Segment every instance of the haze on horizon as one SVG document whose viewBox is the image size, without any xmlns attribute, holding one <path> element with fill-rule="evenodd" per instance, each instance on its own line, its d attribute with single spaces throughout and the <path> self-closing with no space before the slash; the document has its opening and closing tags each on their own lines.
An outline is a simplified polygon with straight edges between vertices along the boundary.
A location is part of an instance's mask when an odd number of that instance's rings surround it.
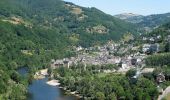
<svg viewBox="0 0 170 100">
<path fill-rule="evenodd" d="M 65 0 L 63 1 L 71 2 L 77 5 L 85 7 L 95 7 L 99 9 L 108 14 L 114 15 L 124 13 L 132 13 L 137 14 L 144 15 L 159 14 L 166 13 L 170 12 L 170 8 L 169 3 L 170 5 L 170 0 L 106 0 L 108 1 L 102 0 Z"/>
</svg>

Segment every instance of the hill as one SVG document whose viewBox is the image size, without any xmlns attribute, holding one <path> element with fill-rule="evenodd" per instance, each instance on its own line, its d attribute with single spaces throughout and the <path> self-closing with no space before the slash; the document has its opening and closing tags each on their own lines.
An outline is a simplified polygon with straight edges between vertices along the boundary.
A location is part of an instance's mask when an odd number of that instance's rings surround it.
<svg viewBox="0 0 170 100">
<path fill-rule="evenodd" d="M 0 100 L 24 100 L 26 99 L 28 82 L 31 82 L 33 73 L 37 70 L 41 68 L 47 68 L 51 59 L 55 58 L 56 59 L 75 55 L 75 52 L 72 52 L 72 46 L 80 45 L 86 47 L 92 46 L 96 44 L 104 43 L 109 40 L 119 40 L 124 33 L 130 32 L 134 33 L 135 29 L 133 24 L 128 23 L 114 17 L 106 14 L 99 10 L 95 8 L 86 8 L 75 5 L 71 3 L 60 1 L 62 0 L 1 0 L 0 5 L 0 89 Z M 16 71 L 18 67 L 29 67 L 29 74 L 27 78 L 21 77 Z"/>
<path fill-rule="evenodd" d="M 10 61 L 15 61 L 20 66 L 30 65 L 34 66 L 38 66 L 42 65 L 44 61 L 48 62 L 52 58 L 62 58 L 65 56 L 69 56 L 75 54 L 70 51 L 71 47 L 79 45 L 87 47 L 107 42 L 109 40 L 119 40 L 125 33 L 130 32 L 134 33 L 135 29 L 134 25 L 121 20 L 106 14 L 99 10 L 95 8 L 86 8 L 78 6 L 68 2 L 64 2 L 60 0 L 1 0 L 0 5 L 0 28 L 1 34 L 0 41 L 1 47 L 7 51 L 2 52 L 4 55 L 0 58 Z M 32 59 L 32 63 L 29 65 L 26 59 L 23 64 L 23 60 L 22 54 L 26 58 L 30 58 L 30 56 L 24 54 L 31 54 Z M 10 58 L 5 58 L 6 56 L 10 56 Z"/>
<path fill-rule="evenodd" d="M 0 4 L 1 8 L 0 10 L 0 14 L 1 18 L 7 20 L 11 20 L 13 16 L 14 17 L 19 18 L 25 21 L 26 26 L 30 26 L 33 27 L 37 26 L 41 27 L 45 29 L 56 29 L 58 30 L 60 34 L 65 34 L 72 39 L 72 37 L 76 38 L 77 41 L 73 41 L 74 43 L 79 44 L 83 46 L 89 46 L 96 43 L 100 42 L 104 42 L 111 39 L 115 40 L 119 40 L 124 33 L 129 32 L 134 32 L 134 25 L 130 24 L 106 14 L 99 10 L 95 8 L 86 8 L 78 6 L 68 2 L 64 2 L 59 0 L 10 0 L 2 0 Z M 12 21 L 7 21 L 10 22 Z"/>
<path fill-rule="evenodd" d="M 145 16 L 133 14 L 133 17 L 131 14 L 131 16 L 127 14 L 123 14 L 115 15 L 115 17 L 122 19 L 128 22 L 135 23 L 139 26 L 142 27 L 147 30 L 150 31 L 155 28 L 159 27 L 161 25 L 166 23 L 170 21 L 170 13 L 167 13 L 163 14 L 156 14 Z M 124 18 L 126 19 L 123 19 Z"/>
<path fill-rule="evenodd" d="M 121 14 L 115 15 L 115 17 L 126 21 L 132 23 L 140 23 L 141 22 L 143 17 L 145 16 L 131 13 L 123 13 Z"/>
<path fill-rule="evenodd" d="M 166 23 L 161 25 L 157 28 L 156 28 L 151 32 L 145 35 L 148 36 L 156 36 L 160 35 L 161 36 L 163 40 L 167 40 L 166 37 L 167 39 L 169 34 L 170 36 L 170 22 L 168 22 Z"/>
</svg>

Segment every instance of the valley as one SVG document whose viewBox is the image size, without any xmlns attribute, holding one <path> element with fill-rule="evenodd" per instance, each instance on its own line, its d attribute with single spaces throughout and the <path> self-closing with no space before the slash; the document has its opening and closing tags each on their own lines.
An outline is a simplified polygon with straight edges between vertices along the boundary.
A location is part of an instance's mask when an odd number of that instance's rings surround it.
<svg viewBox="0 0 170 100">
<path fill-rule="evenodd" d="M 73 3 L 60 0 L 1 0 L 0 5 L 0 100 L 58 100 L 62 99 L 71 100 L 138 100 L 157 100 L 159 96 L 165 92 L 166 88 L 170 86 L 170 22 L 169 13 L 149 15 L 145 16 L 139 14 L 127 13 L 112 16 L 94 7 L 82 7 Z M 161 99 L 165 100 L 169 97 L 167 92 Z M 26 69 L 23 72 L 22 68 Z"/>
</svg>

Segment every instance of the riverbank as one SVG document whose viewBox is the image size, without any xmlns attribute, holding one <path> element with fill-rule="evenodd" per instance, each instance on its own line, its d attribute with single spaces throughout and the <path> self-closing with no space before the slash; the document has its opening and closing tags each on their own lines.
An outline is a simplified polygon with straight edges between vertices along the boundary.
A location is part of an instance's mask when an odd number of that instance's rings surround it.
<svg viewBox="0 0 170 100">
<path fill-rule="evenodd" d="M 60 85 L 59 80 L 51 80 L 45 83 L 49 84 L 47 85 L 55 86 L 59 86 Z"/>
<path fill-rule="evenodd" d="M 34 75 L 34 79 L 36 79 L 36 80 L 45 78 L 48 74 L 48 69 L 44 69 L 37 71 Z"/>
<path fill-rule="evenodd" d="M 50 86 L 58 86 L 58 87 L 66 92 L 66 94 L 71 95 L 72 95 L 78 98 L 82 98 L 82 96 L 76 91 L 72 91 L 66 88 L 67 87 L 63 87 L 59 86 L 62 84 L 58 81 L 60 80 L 58 80 L 53 79 L 46 82 L 46 84 L 48 84 Z M 47 78 L 48 74 L 48 69 L 44 69 L 37 71 L 34 75 L 34 79 L 36 80 L 40 80 L 46 78 Z"/>
<path fill-rule="evenodd" d="M 79 98 L 83 98 L 82 97 L 80 94 L 79 95 L 77 91 L 72 91 L 68 89 L 65 87 L 59 86 L 62 84 L 58 82 L 60 81 L 58 80 L 53 80 L 55 79 L 48 81 L 45 83 L 51 86 L 57 86 L 61 89 L 67 92 L 66 93 L 66 94 L 70 94 L 75 96 Z"/>
<path fill-rule="evenodd" d="M 58 86 L 52 86 L 47 84 L 48 80 L 48 77 L 45 77 L 47 78 L 37 80 L 33 80 L 32 84 L 29 85 L 28 90 L 30 94 L 30 99 L 27 100 L 77 100 L 77 97 L 73 95 L 67 95 L 66 92 L 66 90 L 65 92 L 62 88 L 61 90 Z"/>
<path fill-rule="evenodd" d="M 80 94 L 76 91 L 72 91 L 68 89 L 65 87 L 60 86 L 59 88 L 64 90 L 65 92 L 66 90 L 66 94 L 70 94 L 75 96 L 79 99 L 84 97 L 80 95 L 82 94 Z"/>
</svg>

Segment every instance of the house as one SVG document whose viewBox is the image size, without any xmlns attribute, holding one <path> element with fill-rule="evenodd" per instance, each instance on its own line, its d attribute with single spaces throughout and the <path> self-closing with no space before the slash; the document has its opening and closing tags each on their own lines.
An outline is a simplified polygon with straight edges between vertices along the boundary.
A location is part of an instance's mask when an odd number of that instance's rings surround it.
<svg viewBox="0 0 170 100">
<path fill-rule="evenodd" d="M 148 39 L 145 37 L 144 36 L 142 40 L 145 41 Z"/>
<path fill-rule="evenodd" d="M 127 67 L 128 67 L 126 63 L 122 63 L 122 69 L 127 69 Z"/>
<path fill-rule="evenodd" d="M 161 73 L 157 75 L 156 79 L 158 83 L 161 83 L 165 81 L 165 77 L 163 73 Z"/>
<path fill-rule="evenodd" d="M 55 69 L 64 65 L 63 60 L 56 60 L 55 62 L 51 64 L 51 66 L 54 70 Z"/>
<path fill-rule="evenodd" d="M 168 35 L 166 39 L 167 42 L 170 42 L 170 35 Z"/>
<path fill-rule="evenodd" d="M 63 62 L 64 66 L 68 66 L 66 67 L 69 68 L 71 66 L 69 65 L 73 63 L 67 58 L 66 58 L 62 60 L 64 61 Z"/>
<path fill-rule="evenodd" d="M 119 57 L 115 57 L 114 59 L 113 57 L 115 64 L 119 64 L 121 62 L 121 58 Z"/>
<path fill-rule="evenodd" d="M 150 49 L 150 44 L 144 44 L 142 50 L 144 53 L 148 52 Z"/>
<path fill-rule="evenodd" d="M 152 42 L 155 42 L 154 36 L 153 38 L 152 36 L 149 40 Z"/>
<path fill-rule="evenodd" d="M 130 49 L 136 51 L 140 48 L 138 46 L 134 47 L 134 46 Z"/>
<path fill-rule="evenodd" d="M 155 38 L 160 39 L 161 39 L 161 35 L 159 35 Z"/>
<path fill-rule="evenodd" d="M 130 64 L 129 61 L 122 61 L 121 67 L 123 68 L 121 69 L 129 69 L 130 68 Z"/>
<path fill-rule="evenodd" d="M 107 62 L 109 64 L 114 64 L 114 59 L 108 59 Z"/>
<path fill-rule="evenodd" d="M 159 44 L 151 44 L 150 49 L 151 52 L 156 53 L 154 52 L 159 52 Z"/>
<path fill-rule="evenodd" d="M 159 47 L 161 46 L 157 43 L 155 44 L 144 44 L 142 50 L 144 53 L 155 53 L 160 51 Z"/>
<path fill-rule="evenodd" d="M 153 73 L 154 69 L 155 68 L 145 68 L 140 72 L 145 73 Z"/>
<path fill-rule="evenodd" d="M 79 46 L 76 48 L 76 51 L 80 51 L 83 50 L 83 47 Z"/>
</svg>

